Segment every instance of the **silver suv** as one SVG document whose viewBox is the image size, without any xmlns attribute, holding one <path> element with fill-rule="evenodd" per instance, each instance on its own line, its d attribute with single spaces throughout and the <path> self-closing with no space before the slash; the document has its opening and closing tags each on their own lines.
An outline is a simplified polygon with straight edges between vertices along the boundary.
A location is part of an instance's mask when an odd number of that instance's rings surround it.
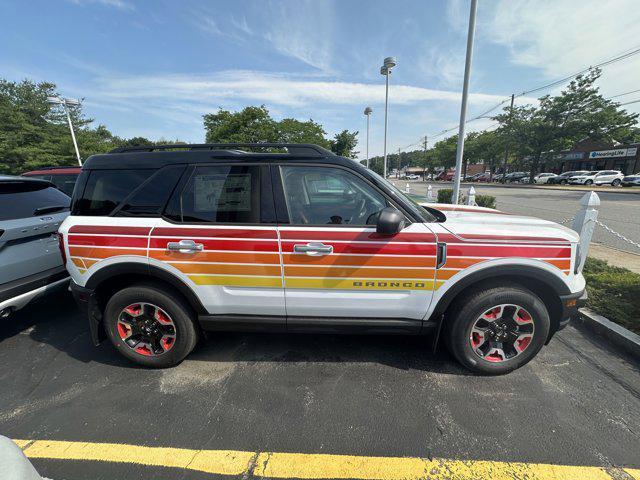
<svg viewBox="0 0 640 480">
<path fill-rule="evenodd" d="M 50 290 L 65 284 L 69 277 L 64 267 L 57 234 L 58 227 L 68 215 L 70 198 L 47 181 L 36 179 L 0 175 L 0 317 L 6 317 L 14 311 L 23 307 L 29 302 Z"/>
</svg>

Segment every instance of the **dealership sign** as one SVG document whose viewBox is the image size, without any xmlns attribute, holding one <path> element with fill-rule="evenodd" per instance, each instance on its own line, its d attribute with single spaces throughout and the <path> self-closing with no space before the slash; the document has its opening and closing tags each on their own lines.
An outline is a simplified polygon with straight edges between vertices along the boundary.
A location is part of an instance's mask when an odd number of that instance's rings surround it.
<svg viewBox="0 0 640 480">
<path fill-rule="evenodd" d="M 631 148 L 626 148 L 607 150 L 597 151 L 593 151 L 589 153 L 589 158 L 593 159 L 600 158 L 607 158 L 622 157 L 635 156 L 637 151 L 636 146 Z"/>
</svg>

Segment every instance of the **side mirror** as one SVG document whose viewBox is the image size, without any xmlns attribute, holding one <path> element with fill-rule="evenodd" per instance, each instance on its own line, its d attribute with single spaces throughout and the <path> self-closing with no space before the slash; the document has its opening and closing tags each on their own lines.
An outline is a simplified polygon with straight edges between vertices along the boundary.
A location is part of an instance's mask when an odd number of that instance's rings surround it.
<svg viewBox="0 0 640 480">
<path fill-rule="evenodd" d="M 377 233 L 383 235 L 394 235 L 401 231 L 404 227 L 404 218 L 403 214 L 393 207 L 387 207 L 380 211 L 376 225 Z"/>
</svg>

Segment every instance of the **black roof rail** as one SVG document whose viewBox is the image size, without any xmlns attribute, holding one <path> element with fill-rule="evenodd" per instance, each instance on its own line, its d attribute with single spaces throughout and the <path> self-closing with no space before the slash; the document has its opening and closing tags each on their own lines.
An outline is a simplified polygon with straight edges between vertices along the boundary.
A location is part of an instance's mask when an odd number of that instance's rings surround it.
<svg viewBox="0 0 640 480">
<path fill-rule="evenodd" d="M 28 171 L 47 170 L 67 169 L 69 168 L 81 168 L 81 166 L 77 165 L 70 165 L 66 166 L 56 166 L 38 167 Z"/>
<path fill-rule="evenodd" d="M 333 152 L 314 144 L 273 143 L 213 143 L 211 144 L 180 144 L 158 145 L 149 145 L 126 147 L 121 147 L 113 149 L 109 153 L 151 152 L 156 151 L 179 150 L 226 150 L 236 154 L 244 154 L 251 153 L 241 149 L 246 148 L 271 148 L 286 149 L 289 155 L 302 155 L 319 157 L 336 156 Z"/>
</svg>

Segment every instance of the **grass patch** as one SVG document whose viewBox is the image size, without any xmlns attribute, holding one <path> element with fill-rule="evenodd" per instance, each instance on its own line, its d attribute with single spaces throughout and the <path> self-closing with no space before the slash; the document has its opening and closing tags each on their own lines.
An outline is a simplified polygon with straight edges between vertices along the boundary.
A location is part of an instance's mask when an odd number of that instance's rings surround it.
<svg viewBox="0 0 640 480">
<path fill-rule="evenodd" d="M 640 275 L 623 268 L 611 266 L 605 261 L 589 257 L 586 262 L 583 273 L 586 280 L 588 297 L 587 307 L 593 311 L 626 328 L 640 335 Z"/>
</svg>

